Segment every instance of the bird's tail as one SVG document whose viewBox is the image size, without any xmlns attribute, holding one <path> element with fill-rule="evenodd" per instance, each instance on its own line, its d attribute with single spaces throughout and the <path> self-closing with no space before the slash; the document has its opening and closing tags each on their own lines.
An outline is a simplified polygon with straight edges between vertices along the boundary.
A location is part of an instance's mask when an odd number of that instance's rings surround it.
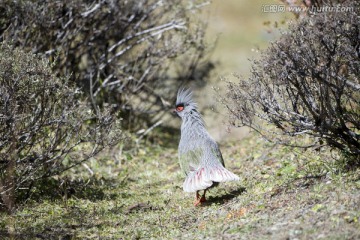
<svg viewBox="0 0 360 240">
<path fill-rule="evenodd" d="M 239 177 L 222 166 L 212 166 L 208 167 L 202 167 L 195 171 L 190 172 L 187 176 L 183 184 L 183 188 L 185 192 L 195 192 L 197 191 L 206 189 L 212 186 L 214 182 L 219 182 L 234 181 L 239 180 Z"/>
</svg>

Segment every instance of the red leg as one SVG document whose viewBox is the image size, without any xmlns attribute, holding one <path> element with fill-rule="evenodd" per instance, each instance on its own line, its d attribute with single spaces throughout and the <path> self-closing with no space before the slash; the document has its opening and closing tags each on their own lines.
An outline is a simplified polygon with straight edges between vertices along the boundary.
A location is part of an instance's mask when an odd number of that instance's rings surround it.
<svg viewBox="0 0 360 240">
<path fill-rule="evenodd" d="M 194 206 L 197 206 L 200 202 L 200 198 L 199 191 L 196 191 L 195 201 L 194 202 Z"/>
<path fill-rule="evenodd" d="M 206 196 L 205 198 L 206 192 L 208 190 L 205 189 L 203 194 L 200 199 L 200 202 L 206 202 Z"/>
<path fill-rule="evenodd" d="M 198 192 L 200 191 L 196 191 L 196 198 L 194 203 L 194 207 L 195 206 L 201 205 L 201 203 L 206 201 L 205 194 L 206 194 L 206 190 L 204 190 L 204 192 L 202 196 L 200 197 L 199 193 Z"/>
<path fill-rule="evenodd" d="M 199 191 L 196 191 L 196 195 L 195 199 L 198 200 L 200 198 Z"/>
</svg>

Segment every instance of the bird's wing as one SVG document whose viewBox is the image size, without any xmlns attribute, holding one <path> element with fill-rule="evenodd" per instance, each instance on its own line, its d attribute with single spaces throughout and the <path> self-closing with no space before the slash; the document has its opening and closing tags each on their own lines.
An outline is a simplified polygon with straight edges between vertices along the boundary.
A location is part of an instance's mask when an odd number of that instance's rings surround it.
<svg viewBox="0 0 360 240">
<path fill-rule="evenodd" d="M 208 179 L 214 182 L 223 182 L 230 181 L 239 180 L 239 177 L 225 168 L 225 166 L 223 158 L 220 150 L 216 142 L 215 141 L 211 141 L 210 145 L 210 149 L 211 149 L 209 154 L 203 154 L 206 155 L 205 160 L 206 164 L 205 165 L 204 163 L 207 180 Z"/>
<path fill-rule="evenodd" d="M 199 149 L 189 150 L 185 152 L 181 153 L 180 152 L 179 159 L 180 166 L 185 175 L 187 175 L 191 172 L 196 171 L 200 166 L 203 153 L 203 151 L 201 148 L 197 148 Z"/>
<path fill-rule="evenodd" d="M 194 192 L 200 190 L 208 188 L 214 183 L 208 179 L 205 175 L 205 170 L 202 166 L 202 162 L 204 151 L 202 148 L 196 148 L 198 149 L 189 150 L 179 155 L 179 160 L 181 168 L 185 174 L 186 178 L 183 184 L 184 191 L 189 192 Z"/>
<path fill-rule="evenodd" d="M 222 166 L 225 167 L 225 164 L 223 159 L 222 154 L 216 142 L 214 141 L 212 141 L 210 145 L 211 152 L 213 157 L 216 158 L 213 160 L 216 160 L 221 163 Z"/>
</svg>

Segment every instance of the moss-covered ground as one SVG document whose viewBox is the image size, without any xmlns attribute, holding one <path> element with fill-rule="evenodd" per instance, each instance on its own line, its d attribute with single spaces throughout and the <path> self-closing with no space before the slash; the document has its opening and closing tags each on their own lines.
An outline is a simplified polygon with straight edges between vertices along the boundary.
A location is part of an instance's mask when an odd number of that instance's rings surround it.
<svg viewBox="0 0 360 240">
<path fill-rule="evenodd" d="M 171 239 L 360 239 L 360 173 L 359 169 L 345 171 L 339 160 L 335 162 L 336 154 L 325 149 L 315 150 L 296 149 L 267 143 L 251 133 L 246 139 L 235 142 L 227 142 L 220 145 L 228 168 L 240 176 L 241 181 L 222 184 L 208 192 L 208 202 L 199 207 L 193 207 L 194 194 L 184 193 L 181 187 L 183 179 L 177 161 L 176 141 L 159 141 L 148 145 L 135 152 L 120 151 L 120 147 L 104 153 L 97 158 L 57 179 L 52 179 L 54 188 L 40 189 L 33 189 L 30 200 L 21 202 L 16 212 L 11 216 L 4 214 L 0 215 L 1 239 Z"/>
</svg>

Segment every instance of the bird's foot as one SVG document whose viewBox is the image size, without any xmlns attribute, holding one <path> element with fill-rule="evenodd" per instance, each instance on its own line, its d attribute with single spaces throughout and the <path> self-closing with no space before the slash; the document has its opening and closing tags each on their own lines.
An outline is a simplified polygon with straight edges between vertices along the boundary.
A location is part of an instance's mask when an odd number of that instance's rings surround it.
<svg viewBox="0 0 360 240">
<path fill-rule="evenodd" d="M 205 193 L 200 197 L 201 196 L 197 193 L 199 192 L 196 193 L 196 198 L 194 203 L 194 207 L 195 206 L 201 205 L 201 203 L 206 202 Z"/>
</svg>

